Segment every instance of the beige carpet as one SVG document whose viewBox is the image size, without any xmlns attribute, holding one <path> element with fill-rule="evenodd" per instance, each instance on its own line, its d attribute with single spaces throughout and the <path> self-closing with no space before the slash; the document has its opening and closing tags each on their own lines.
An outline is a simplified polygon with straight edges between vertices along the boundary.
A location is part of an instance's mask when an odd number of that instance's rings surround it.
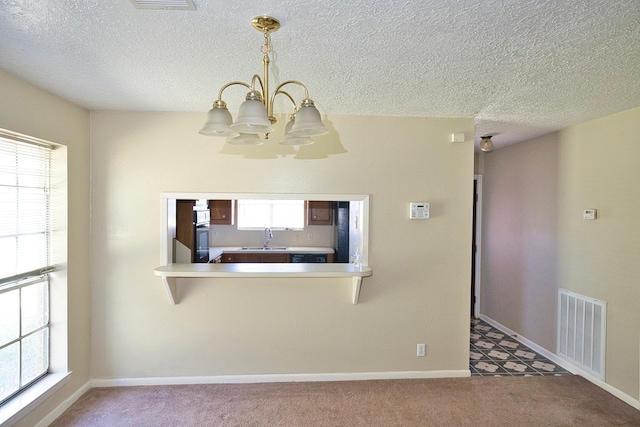
<svg viewBox="0 0 640 427">
<path fill-rule="evenodd" d="M 567 375 L 558 377 L 481 377 L 417 380 L 395 380 L 336 382 L 158 386 L 91 389 L 54 423 L 52 427 L 73 426 L 294 426 L 640 426 L 640 412 L 580 377 Z"/>
</svg>

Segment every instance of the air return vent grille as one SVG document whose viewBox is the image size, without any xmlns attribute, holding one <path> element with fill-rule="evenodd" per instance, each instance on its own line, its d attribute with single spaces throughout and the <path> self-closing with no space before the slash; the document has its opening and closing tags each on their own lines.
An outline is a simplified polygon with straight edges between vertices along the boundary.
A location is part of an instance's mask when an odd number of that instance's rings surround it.
<svg viewBox="0 0 640 427">
<path fill-rule="evenodd" d="M 606 303 L 559 288 L 558 331 L 558 354 L 576 367 L 604 381 L 606 330 Z"/>
<path fill-rule="evenodd" d="M 163 10 L 196 10 L 193 0 L 131 0 L 131 3 L 138 9 Z"/>
</svg>

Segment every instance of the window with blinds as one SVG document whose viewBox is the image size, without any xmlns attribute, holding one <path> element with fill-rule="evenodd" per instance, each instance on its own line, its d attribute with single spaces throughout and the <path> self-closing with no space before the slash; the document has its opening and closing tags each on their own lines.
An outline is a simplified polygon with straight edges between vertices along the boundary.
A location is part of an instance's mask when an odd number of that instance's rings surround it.
<svg viewBox="0 0 640 427">
<path fill-rule="evenodd" d="M 237 220 L 237 226 L 238 230 L 252 230 L 270 228 L 284 230 L 297 230 L 304 229 L 304 200 L 264 200 L 238 199 Z"/>
<path fill-rule="evenodd" d="M 49 368 L 49 279 L 47 273 L 51 270 L 50 259 L 50 175 L 51 147 L 0 136 L 0 402 L 5 401 L 46 374 Z"/>
</svg>

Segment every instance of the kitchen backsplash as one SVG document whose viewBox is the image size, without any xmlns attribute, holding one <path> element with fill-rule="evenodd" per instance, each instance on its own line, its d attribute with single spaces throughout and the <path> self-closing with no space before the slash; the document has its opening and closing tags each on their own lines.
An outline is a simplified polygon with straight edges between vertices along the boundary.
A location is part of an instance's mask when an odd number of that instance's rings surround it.
<svg viewBox="0 0 640 427">
<path fill-rule="evenodd" d="M 311 226 L 307 225 L 304 230 L 287 231 L 283 230 L 273 230 L 273 238 L 271 241 L 270 246 L 304 247 L 311 246 L 334 247 L 335 235 L 335 227 L 329 226 Z M 238 231 L 235 225 L 212 225 L 210 229 L 209 238 L 210 246 L 222 246 L 226 247 L 235 246 L 263 246 L 264 230 L 248 231 Z"/>
</svg>

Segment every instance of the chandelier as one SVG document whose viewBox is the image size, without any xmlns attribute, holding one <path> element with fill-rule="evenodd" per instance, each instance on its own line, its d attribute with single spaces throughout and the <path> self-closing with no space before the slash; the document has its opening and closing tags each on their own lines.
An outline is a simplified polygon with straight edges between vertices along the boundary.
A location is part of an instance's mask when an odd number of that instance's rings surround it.
<svg viewBox="0 0 640 427">
<path fill-rule="evenodd" d="M 328 133 L 312 100 L 305 85 L 296 80 L 288 80 L 278 85 L 273 93 L 269 94 L 269 72 L 271 45 L 270 34 L 280 29 L 280 24 L 277 19 L 267 16 L 254 17 L 251 23 L 254 28 L 264 34 L 264 44 L 262 48 L 263 58 L 263 78 L 256 74 L 251 78 L 251 84 L 239 81 L 229 82 L 222 87 L 208 114 L 206 123 L 198 133 L 205 135 L 227 137 L 229 143 L 243 145 L 258 145 L 264 143 L 259 135 L 264 135 L 265 139 L 269 139 L 269 135 L 274 129 L 273 125 L 277 121 L 274 115 L 273 108 L 274 100 L 277 95 L 284 95 L 293 103 L 293 111 L 285 128 L 285 133 L 279 144 L 288 145 L 304 145 L 313 143 L 311 137 Z M 232 117 L 222 96 L 225 89 L 235 85 L 240 85 L 249 89 L 244 102 L 240 105 L 236 119 L 232 122 Z M 304 91 L 304 97 L 297 109 L 295 99 L 283 88 L 295 85 L 301 87 Z"/>
</svg>

